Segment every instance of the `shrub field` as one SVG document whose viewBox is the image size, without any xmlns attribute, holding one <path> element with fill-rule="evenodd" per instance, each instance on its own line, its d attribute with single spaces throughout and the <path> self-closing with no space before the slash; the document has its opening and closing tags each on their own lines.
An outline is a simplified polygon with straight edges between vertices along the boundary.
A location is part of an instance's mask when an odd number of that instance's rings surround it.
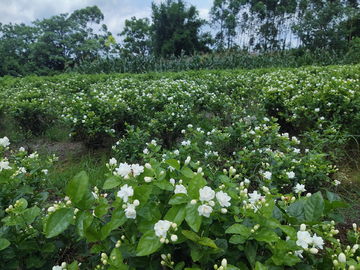
<svg viewBox="0 0 360 270">
<path fill-rule="evenodd" d="M 257 269 L 360 269 L 359 233 L 357 212 L 349 212 L 349 205 L 355 210 L 357 198 L 349 200 L 348 192 L 354 190 L 341 171 L 351 163 L 357 168 L 360 128 L 360 65 L 260 69 L 250 70 L 206 70 L 171 73 L 79 75 L 66 74 L 50 77 L 0 78 L 0 269 L 176 269 Z M 75 145 L 81 145 L 82 152 L 70 158 L 66 153 Z M 52 145 L 58 145 L 58 149 L 47 151 Z M 347 189 L 342 188 L 346 181 Z"/>
</svg>

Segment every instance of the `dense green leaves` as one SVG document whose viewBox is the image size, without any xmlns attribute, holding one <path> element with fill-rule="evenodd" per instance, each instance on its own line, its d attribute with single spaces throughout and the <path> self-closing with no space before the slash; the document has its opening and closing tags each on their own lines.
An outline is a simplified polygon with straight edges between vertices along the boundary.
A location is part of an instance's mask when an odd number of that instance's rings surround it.
<svg viewBox="0 0 360 270">
<path fill-rule="evenodd" d="M 70 224 L 73 219 L 74 213 L 74 209 L 72 208 L 62 208 L 52 213 L 47 221 L 45 229 L 45 234 L 47 238 L 51 238 L 58 235 L 59 234 L 65 230 Z"/>
</svg>

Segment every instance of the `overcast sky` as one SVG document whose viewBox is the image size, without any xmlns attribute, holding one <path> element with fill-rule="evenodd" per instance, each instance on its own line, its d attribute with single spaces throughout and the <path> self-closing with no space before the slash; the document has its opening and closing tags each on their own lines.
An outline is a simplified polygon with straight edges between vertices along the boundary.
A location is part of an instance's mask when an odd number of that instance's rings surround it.
<svg viewBox="0 0 360 270">
<path fill-rule="evenodd" d="M 25 23 L 27 26 L 37 19 L 49 18 L 54 15 L 58 15 L 62 13 L 67 13 L 70 15 L 73 11 L 87 7 L 97 5 L 104 15 L 104 21 L 100 24 L 106 24 L 109 30 L 119 42 L 119 38 L 115 35 L 123 30 L 125 20 L 129 19 L 134 15 L 137 19 L 147 17 L 151 20 L 151 6 L 152 0 L 0 0 L 0 22 L 3 24 L 13 23 L 14 24 Z M 208 14 L 214 0 L 205 0 L 187 1 L 185 0 L 186 3 L 196 6 L 197 9 L 201 18 L 208 20 L 209 16 Z M 155 3 L 163 2 L 160 0 L 154 0 Z M 95 25 L 92 29 L 97 30 Z M 211 29 L 204 29 L 205 31 L 209 31 Z"/>
</svg>

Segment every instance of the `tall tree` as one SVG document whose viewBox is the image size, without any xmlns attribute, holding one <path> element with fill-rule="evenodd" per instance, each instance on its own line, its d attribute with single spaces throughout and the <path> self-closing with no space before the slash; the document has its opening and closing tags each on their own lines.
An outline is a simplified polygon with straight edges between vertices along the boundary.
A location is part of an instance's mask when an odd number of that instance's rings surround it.
<svg viewBox="0 0 360 270">
<path fill-rule="evenodd" d="M 303 44 L 307 49 L 314 50 L 318 48 L 327 49 L 339 49 L 344 47 L 347 34 L 346 28 L 339 22 L 344 21 L 344 14 L 345 8 L 340 0 L 325 1 L 317 0 L 300 0 L 299 19 L 297 23 L 293 25 L 293 30 L 295 33 L 301 40 Z"/>
<path fill-rule="evenodd" d="M 30 57 L 32 48 L 32 44 L 36 41 L 37 37 L 37 29 L 31 26 L 27 26 L 23 23 L 19 24 L 11 24 L 3 25 L 0 23 L 0 67 L 0 77 L 7 74 L 15 76 L 22 75 L 30 71 L 34 72 L 32 63 L 30 61 Z"/>
<path fill-rule="evenodd" d="M 147 18 L 140 19 L 136 19 L 136 17 L 132 17 L 131 20 L 125 20 L 125 25 L 124 30 L 117 36 L 125 36 L 124 41 L 124 47 L 126 51 L 140 55 L 145 55 L 151 52 L 152 46 L 151 47 L 150 24 L 150 20 Z"/>
<path fill-rule="evenodd" d="M 168 0 L 166 2 L 158 5 L 154 2 L 152 4 L 152 18 L 153 24 L 151 28 L 152 32 L 152 42 L 154 53 L 158 56 L 163 56 L 165 57 L 173 54 L 179 56 L 183 50 L 187 54 L 191 54 L 197 51 L 210 51 L 206 43 L 209 39 L 200 37 L 200 27 L 204 25 L 206 22 L 198 17 L 199 13 L 193 5 L 187 8 L 185 3 L 181 0 L 176 1 Z"/>
<path fill-rule="evenodd" d="M 94 30 L 88 25 L 94 23 L 98 24 L 105 18 L 97 6 L 94 6 L 74 11 L 69 17 L 67 13 L 53 16 L 49 19 L 37 20 L 32 23 L 39 29 L 39 34 L 37 42 L 34 44 L 33 59 L 36 59 L 40 66 L 47 67 L 56 70 L 62 70 L 68 65 L 72 65 L 77 62 L 81 61 L 81 59 L 92 58 L 99 56 L 100 50 L 105 44 L 104 38 L 108 38 L 94 33 Z"/>
</svg>

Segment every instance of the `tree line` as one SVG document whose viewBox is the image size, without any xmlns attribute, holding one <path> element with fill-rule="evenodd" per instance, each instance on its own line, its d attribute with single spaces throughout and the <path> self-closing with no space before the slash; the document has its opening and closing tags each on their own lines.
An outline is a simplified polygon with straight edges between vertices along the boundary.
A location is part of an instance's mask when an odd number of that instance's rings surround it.
<svg viewBox="0 0 360 270">
<path fill-rule="evenodd" d="M 196 7 L 181 0 L 167 0 L 158 4 L 152 3 L 151 19 L 133 17 L 125 22 L 124 29 L 118 35 L 124 39 L 118 44 L 112 34 L 102 22 L 105 17 L 97 6 L 76 10 L 70 15 L 66 13 L 53 16 L 49 19 L 37 20 L 30 25 L 20 24 L 0 24 L 0 76 L 9 75 L 15 76 L 32 74 L 47 75 L 71 69 L 85 61 L 108 58 L 120 58 L 124 56 L 152 56 L 166 58 L 171 56 L 192 55 L 197 52 L 206 53 L 239 50 L 250 52 L 281 52 L 296 47 L 298 52 L 306 50 L 314 51 L 320 49 L 341 53 L 348 51 L 352 40 L 360 35 L 360 12 L 357 0 L 214 0 L 207 21 L 200 18 Z M 201 30 L 208 25 L 213 29 L 215 35 Z M 94 30 L 91 25 L 97 25 L 98 29 Z"/>
</svg>

